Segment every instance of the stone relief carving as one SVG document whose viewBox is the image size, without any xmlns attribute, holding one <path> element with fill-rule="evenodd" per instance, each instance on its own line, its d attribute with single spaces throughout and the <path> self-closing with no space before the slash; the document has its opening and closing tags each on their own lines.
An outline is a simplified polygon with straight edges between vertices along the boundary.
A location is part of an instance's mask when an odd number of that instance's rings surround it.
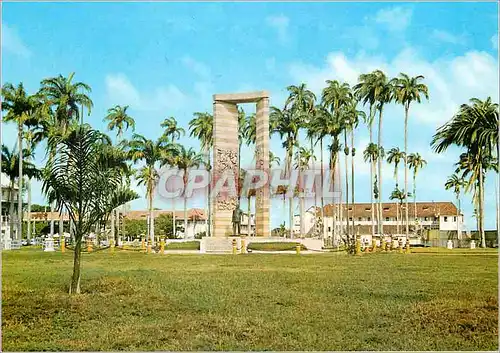
<svg viewBox="0 0 500 353">
<path fill-rule="evenodd" d="M 215 172 L 216 177 L 221 175 L 228 170 L 232 171 L 234 176 L 238 175 L 237 174 L 237 166 L 238 160 L 237 155 L 237 151 L 231 150 L 226 149 L 216 148 L 216 165 L 214 166 Z M 228 210 L 233 211 L 237 206 L 237 197 L 225 196 L 227 197 L 220 197 L 217 199 L 216 206 L 218 210 Z"/>
</svg>

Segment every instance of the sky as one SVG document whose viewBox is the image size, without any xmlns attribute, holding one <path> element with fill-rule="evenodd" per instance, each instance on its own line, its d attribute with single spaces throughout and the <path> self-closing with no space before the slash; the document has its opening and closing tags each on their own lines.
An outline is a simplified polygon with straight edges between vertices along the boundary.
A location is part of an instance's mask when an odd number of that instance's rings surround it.
<svg viewBox="0 0 500 353">
<path fill-rule="evenodd" d="M 461 149 L 451 147 L 446 154 L 434 154 L 429 145 L 435 130 L 451 118 L 461 104 L 473 97 L 484 99 L 489 95 L 498 103 L 498 5 L 494 3 L 387 3 L 30 3 L 2 3 L 2 82 L 23 83 L 31 94 L 39 88 L 41 79 L 75 72 L 75 80 L 90 84 L 94 108 L 86 121 L 102 130 L 107 129 L 103 119 L 108 109 L 116 104 L 129 105 L 130 114 L 137 122 L 136 132 L 153 139 L 161 136 L 160 121 L 173 115 L 186 130 L 194 112 L 212 112 L 212 94 L 264 90 L 270 91 L 270 105 L 282 107 L 287 95 L 286 86 L 304 83 L 319 97 L 327 79 L 355 84 L 360 73 L 381 69 L 391 78 L 403 71 L 411 76 L 424 74 L 430 93 L 430 100 L 411 106 L 409 122 L 409 152 L 419 152 L 428 163 L 416 178 L 417 201 L 455 201 L 454 194 L 443 187 L 448 176 L 452 174 Z M 370 202 L 369 165 L 362 160 L 362 153 L 369 141 L 366 126 L 360 126 L 356 132 L 356 202 Z M 387 150 L 393 147 L 403 148 L 403 107 L 391 103 L 385 110 L 383 124 L 383 144 Z M 486 229 L 495 229 L 495 209 L 496 175 L 489 174 L 486 183 Z M 278 226 L 288 215 L 280 200 L 273 200 L 271 215 L 272 227 Z M 383 164 L 384 202 L 394 187 L 393 166 Z M 470 193 L 461 198 L 468 229 L 475 229 L 471 197 Z M 2 133 L 3 143 L 12 147 L 15 142 L 15 126 L 5 123 Z M 33 185 L 33 203 L 46 204 L 38 182 Z M 283 159 L 284 153 L 278 136 L 273 136 L 270 149 Z M 252 147 L 243 149 L 242 163 L 250 163 L 253 155 Z M 187 136 L 179 142 L 199 149 L 198 141 Z M 132 210 L 145 208 L 147 202 L 142 198 L 131 203 Z M 35 158 L 38 165 L 43 164 L 44 152 L 40 147 Z M 156 198 L 155 207 L 168 208 L 173 206 Z M 194 199 L 187 207 L 205 207 Z M 144 188 L 133 185 L 141 195 L 145 194 Z M 247 113 L 255 109 L 245 105 Z"/>
</svg>

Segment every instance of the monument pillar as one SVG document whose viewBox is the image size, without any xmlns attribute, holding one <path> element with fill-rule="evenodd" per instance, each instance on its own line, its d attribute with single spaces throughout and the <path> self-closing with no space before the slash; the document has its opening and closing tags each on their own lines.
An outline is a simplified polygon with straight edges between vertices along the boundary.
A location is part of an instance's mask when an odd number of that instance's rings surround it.
<svg viewBox="0 0 500 353">
<path fill-rule="evenodd" d="M 259 92 L 228 94 L 217 94 L 213 96 L 214 103 L 213 154 L 212 185 L 213 187 L 225 172 L 230 172 L 238 191 L 238 172 L 238 103 L 256 103 L 257 107 L 256 114 L 256 156 L 257 163 L 256 168 L 268 173 L 269 169 L 269 96 L 266 91 Z M 238 205 L 238 195 L 230 195 L 221 192 L 212 199 L 213 219 L 213 237 L 222 237 L 232 235 L 232 212 Z M 256 191 L 256 236 L 270 236 L 269 206 L 269 183 Z"/>
</svg>

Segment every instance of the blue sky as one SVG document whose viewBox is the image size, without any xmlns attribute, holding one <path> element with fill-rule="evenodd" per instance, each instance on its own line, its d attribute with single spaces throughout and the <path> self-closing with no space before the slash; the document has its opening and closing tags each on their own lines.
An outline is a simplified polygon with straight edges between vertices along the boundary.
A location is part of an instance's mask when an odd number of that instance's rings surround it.
<svg viewBox="0 0 500 353">
<path fill-rule="evenodd" d="M 2 3 L 2 81 L 16 83 L 22 81 L 30 92 L 36 91 L 42 78 L 76 72 L 76 79 L 89 83 L 95 107 L 87 121 L 101 129 L 106 129 L 102 120 L 108 108 L 116 104 L 128 104 L 137 124 L 137 132 L 156 139 L 161 133 L 158 125 L 166 116 L 175 116 L 185 129 L 194 111 L 212 111 L 211 94 L 265 89 L 271 92 L 271 105 L 281 106 L 286 96 L 285 86 L 304 82 L 318 95 L 327 79 L 335 79 L 354 84 L 359 74 L 380 68 L 392 77 L 402 71 L 412 75 L 423 74 L 430 89 L 430 101 L 410 108 L 409 150 L 423 155 L 429 164 L 417 176 L 417 194 L 420 201 L 454 201 L 453 193 L 443 190 L 443 185 L 461 151 L 454 149 L 443 155 L 434 155 L 428 145 L 436 128 L 451 118 L 459 105 L 470 98 L 492 96 L 498 102 L 498 9 L 496 3 L 96 3 Z M 392 104 L 386 110 L 383 136 L 386 149 L 396 146 L 403 147 L 403 108 Z M 357 133 L 357 197 L 360 202 L 369 201 L 369 166 L 362 161 L 362 152 L 368 141 L 367 129 L 363 126 Z M 487 228 L 495 228 L 495 176 L 490 174 L 486 187 Z M 394 187 L 392 166 L 384 166 L 384 190 L 389 191 Z M 286 214 L 278 200 L 273 207 L 272 223 L 275 227 Z M 5 125 L 2 138 L 5 144 L 13 146 L 15 126 Z M 469 195 L 462 201 L 469 226 L 474 227 Z M 279 138 L 273 137 L 271 149 L 283 158 Z M 251 162 L 253 149 L 243 152 L 243 161 Z M 181 142 L 198 148 L 197 141 L 185 137 Z M 136 200 L 131 206 L 136 209 L 145 207 L 145 200 Z M 34 202 L 43 203 L 43 196 L 34 189 Z M 41 148 L 37 157 L 38 164 L 44 159 Z M 157 200 L 156 207 L 170 207 Z"/>
</svg>

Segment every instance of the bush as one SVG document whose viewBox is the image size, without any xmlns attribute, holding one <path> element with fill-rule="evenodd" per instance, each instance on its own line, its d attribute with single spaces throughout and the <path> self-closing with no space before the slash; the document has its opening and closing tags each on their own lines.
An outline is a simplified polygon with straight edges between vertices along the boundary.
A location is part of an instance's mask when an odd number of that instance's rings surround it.
<svg viewBox="0 0 500 353">
<path fill-rule="evenodd" d="M 296 246 L 300 243 L 294 242 L 265 242 L 263 243 L 249 243 L 247 249 L 251 250 L 262 251 L 296 251 Z M 307 248 L 303 245 L 301 245 L 301 250 L 307 250 Z"/>
</svg>

